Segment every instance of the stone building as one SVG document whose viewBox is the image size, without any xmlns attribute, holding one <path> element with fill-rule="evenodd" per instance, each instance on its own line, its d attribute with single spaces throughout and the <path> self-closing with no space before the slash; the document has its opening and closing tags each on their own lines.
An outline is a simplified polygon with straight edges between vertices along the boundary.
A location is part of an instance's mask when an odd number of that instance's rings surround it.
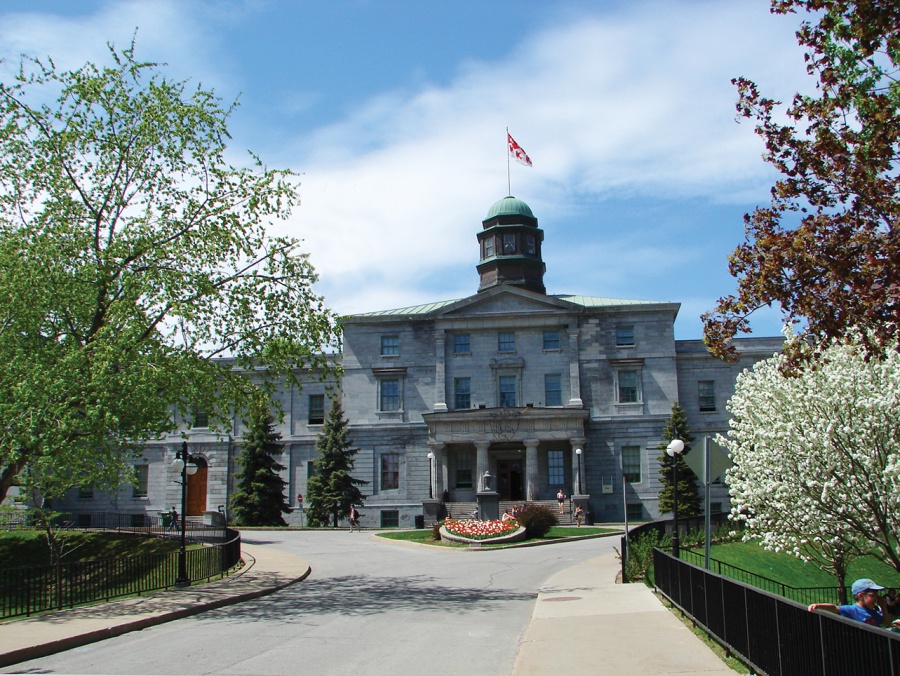
<svg viewBox="0 0 900 676">
<path fill-rule="evenodd" d="M 740 370 L 780 350 L 781 338 L 736 339 L 740 361 L 729 365 L 711 357 L 700 340 L 676 341 L 673 330 L 679 303 L 547 294 L 544 284 L 543 233 L 529 206 L 508 196 L 491 207 L 479 233 L 478 292 L 464 298 L 344 317 L 341 383 L 319 382 L 314 374 L 300 374 L 304 388 L 282 388 L 278 395 L 286 415 L 280 427 L 285 450 L 281 458 L 293 506 L 315 469 L 315 441 L 332 397 L 340 393 L 354 446 L 359 448 L 355 475 L 368 482 L 362 524 L 371 527 L 412 526 L 419 514 L 434 519 L 449 509 L 459 516 L 479 505 L 484 517 L 510 503 L 554 499 L 560 489 L 601 522 L 658 518 L 658 460 L 663 428 L 676 399 L 685 408 L 693 436 L 727 431 L 726 404 Z M 139 486 L 109 496 L 74 490 L 68 507 L 154 514 L 180 504 L 180 489 L 170 465 L 184 438 L 180 435 L 149 445 L 138 468 Z M 237 421 L 228 434 L 211 434 L 202 416 L 185 422 L 184 437 L 201 467 L 189 483 L 188 515 L 223 509 L 234 486 L 235 459 L 243 430 Z M 720 484 L 712 488 L 711 507 L 727 509 L 727 490 Z M 287 520 L 298 525 L 302 516 L 297 510 Z"/>
</svg>

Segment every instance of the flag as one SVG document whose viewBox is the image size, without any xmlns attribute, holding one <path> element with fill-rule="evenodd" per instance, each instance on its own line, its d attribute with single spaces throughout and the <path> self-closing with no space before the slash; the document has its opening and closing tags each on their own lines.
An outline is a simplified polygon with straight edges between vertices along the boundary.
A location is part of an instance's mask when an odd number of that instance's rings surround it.
<svg viewBox="0 0 900 676">
<path fill-rule="evenodd" d="M 531 167 L 532 163 L 530 159 L 523 149 L 522 149 L 508 132 L 508 147 L 510 156 L 514 158 L 519 163 Z"/>
</svg>

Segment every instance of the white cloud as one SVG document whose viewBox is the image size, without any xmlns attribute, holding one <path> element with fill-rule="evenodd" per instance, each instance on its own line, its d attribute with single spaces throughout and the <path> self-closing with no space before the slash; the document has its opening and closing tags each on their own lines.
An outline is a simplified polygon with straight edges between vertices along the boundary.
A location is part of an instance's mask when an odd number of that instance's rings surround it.
<svg viewBox="0 0 900 676">
<path fill-rule="evenodd" d="M 616 238 L 616 232 L 590 232 L 590 214 L 602 209 L 604 199 L 633 197 L 641 200 L 698 198 L 730 204 L 765 199 L 773 175 L 760 158 L 763 148 L 749 123 L 735 124 L 733 76 L 757 78 L 765 91 L 788 97 L 804 80 L 803 62 L 789 21 L 770 15 L 763 3 L 730 1 L 715 3 L 635 3 L 612 17 L 588 17 L 529 38 L 503 63 L 466 63 L 459 76 L 446 88 L 428 87 L 412 95 L 390 92 L 368 103 L 346 119 L 298 140 L 281 158 L 293 167 L 303 160 L 303 205 L 285 228 L 306 239 L 331 304 L 342 310 L 377 309 L 448 297 L 450 289 L 477 288 L 475 232 L 491 203 L 506 194 L 505 125 L 533 159 L 534 169 L 512 166 L 512 193 L 528 201 L 541 221 L 584 212 L 588 236 Z M 697 257 L 687 240 L 680 251 L 650 241 L 611 263 L 604 277 L 633 274 L 633 262 Z M 465 284 L 433 277 L 433 271 L 470 269 Z M 631 246 L 629 239 L 595 241 L 586 248 Z M 372 303 L 359 309 L 361 297 Z M 608 295 L 599 287 L 593 295 Z"/>
</svg>

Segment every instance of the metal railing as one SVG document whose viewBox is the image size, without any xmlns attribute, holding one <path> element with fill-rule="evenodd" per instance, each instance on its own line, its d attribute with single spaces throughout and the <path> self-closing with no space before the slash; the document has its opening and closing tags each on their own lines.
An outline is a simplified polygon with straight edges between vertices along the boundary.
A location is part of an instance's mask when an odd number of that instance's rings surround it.
<svg viewBox="0 0 900 676">
<path fill-rule="evenodd" d="M 873 627 L 826 612 L 809 612 L 805 605 L 720 575 L 678 559 L 658 549 L 654 549 L 654 577 L 656 589 L 728 649 L 759 673 L 771 676 L 854 676 L 860 673 L 900 676 L 900 634 Z"/>
<path fill-rule="evenodd" d="M 760 575 L 716 559 L 710 558 L 710 570 L 718 574 L 787 598 L 807 606 L 812 603 L 830 603 L 840 606 L 839 588 L 835 586 L 823 587 L 795 587 Z M 681 548 L 680 553 L 680 559 L 697 566 L 705 569 L 705 554 Z"/>
<path fill-rule="evenodd" d="M 123 558 L 111 558 L 46 566 L 34 566 L 0 571 L 0 619 L 75 606 L 82 604 L 173 587 L 178 576 L 179 551 L 163 554 L 152 554 Z M 185 533 L 185 538 L 204 546 L 186 551 L 188 577 L 192 583 L 227 573 L 241 561 L 241 537 L 237 530 L 190 524 Z M 128 515 L 106 515 L 101 518 L 99 513 L 92 513 L 91 530 L 110 530 L 166 537 L 180 537 L 180 532 L 166 531 L 158 517 L 147 517 L 143 525 L 131 524 Z"/>
</svg>

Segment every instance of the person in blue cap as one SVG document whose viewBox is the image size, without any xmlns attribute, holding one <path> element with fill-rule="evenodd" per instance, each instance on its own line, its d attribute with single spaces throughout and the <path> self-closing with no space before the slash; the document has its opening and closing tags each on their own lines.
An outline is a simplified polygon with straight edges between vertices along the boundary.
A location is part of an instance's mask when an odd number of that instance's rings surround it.
<svg viewBox="0 0 900 676">
<path fill-rule="evenodd" d="M 839 606 L 827 603 L 815 603 L 808 606 L 808 611 L 822 610 L 830 612 L 871 625 L 879 627 L 883 625 L 886 612 L 884 599 L 877 592 L 886 589 L 870 579 L 864 578 L 855 581 L 851 587 L 851 592 L 856 603 L 852 604 Z M 900 620 L 896 620 L 895 626 Z"/>
</svg>

